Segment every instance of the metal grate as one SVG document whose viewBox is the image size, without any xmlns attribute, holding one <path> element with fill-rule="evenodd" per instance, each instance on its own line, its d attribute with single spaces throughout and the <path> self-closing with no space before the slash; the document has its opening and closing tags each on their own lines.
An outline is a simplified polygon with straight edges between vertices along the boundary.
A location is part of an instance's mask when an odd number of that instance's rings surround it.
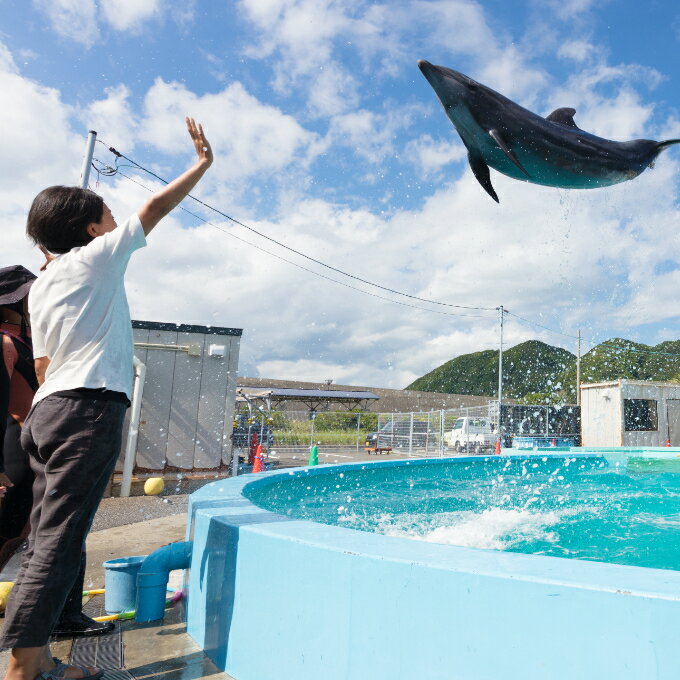
<svg viewBox="0 0 680 680">
<path fill-rule="evenodd" d="M 113 631 L 99 636 L 76 638 L 73 643 L 69 663 L 82 666 L 94 666 L 106 669 L 103 678 L 107 680 L 134 680 L 134 676 L 124 668 L 122 633 L 120 622 L 115 621 Z M 102 616 L 104 612 L 104 596 L 95 596 L 83 607 L 83 612 L 90 617 Z"/>
</svg>

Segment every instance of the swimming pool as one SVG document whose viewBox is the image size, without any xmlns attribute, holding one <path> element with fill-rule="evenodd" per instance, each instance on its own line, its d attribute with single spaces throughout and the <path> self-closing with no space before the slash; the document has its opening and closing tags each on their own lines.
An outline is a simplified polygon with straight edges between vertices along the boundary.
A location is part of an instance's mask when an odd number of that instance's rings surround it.
<svg viewBox="0 0 680 680">
<path fill-rule="evenodd" d="M 189 536 L 195 542 L 190 573 L 187 629 L 218 665 L 239 680 L 288 677 L 341 679 L 447 678 L 676 678 L 680 660 L 674 632 L 680 624 L 680 585 L 677 505 L 679 496 L 675 472 L 631 465 L 632 454 L 569 453 L 383 462 L 298 469 L 225 480 L 208 485 L 191 497 Z M 629 518 L 632 506 L 642 510 L 637 521 Z"/>
</svg>

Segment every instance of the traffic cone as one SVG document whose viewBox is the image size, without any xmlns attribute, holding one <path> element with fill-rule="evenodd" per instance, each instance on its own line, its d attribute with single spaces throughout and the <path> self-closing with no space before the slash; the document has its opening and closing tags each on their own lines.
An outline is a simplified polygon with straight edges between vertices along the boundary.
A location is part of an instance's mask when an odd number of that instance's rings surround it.
<svg viewBox="0 0 680 680">
<path fill-rule="evenodd" d="M 262 445 L 258 445 L 255 453 L 252 471 L 253 473 L 257 473 L 262 472 L 264 468 L 263 463 L 263 450 Z"/>
<path fill-rule="evenodd" d="M 557 442 L 556 438 L 553 438 L 551 441 L 551 447 L 557 447 Z"/>
<path fill-rule="evenodd" d="M 316 444 L 311 447 L 309 461 L 308 465 L 310 466 L 314 466 L 318 465 L 318 448 Z"/>
<path fill-rule="evenodd" d="M 668 447 L 670 447 L 671 446 L 670 439 L 667 439 L 665 442 L 665 446 Z"/>
<path fill-rule="evenodd" d="M 500 455 L 501 453 L 501 441 L 499 437 L 496 441 L 495 450 L 495 455 Z"/>
</svg>

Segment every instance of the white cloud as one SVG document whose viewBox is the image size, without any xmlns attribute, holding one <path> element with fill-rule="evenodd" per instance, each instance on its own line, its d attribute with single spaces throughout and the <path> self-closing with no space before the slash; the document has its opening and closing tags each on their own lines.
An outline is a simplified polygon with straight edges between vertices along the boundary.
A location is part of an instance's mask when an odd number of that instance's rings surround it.
<svg viewBox="0 0 680 680">
<path fill-rule="evenodd" d="M 142 23 L 150 19 L 158 17 L 161 11 L 161 0 L 99 0 L 101 12 L 103 17 L 115 30 L 135 33 L 140 31 Z"/>
<path fill-rule="evenodd" d="M 428 178 L 439 173 L 442 168 L 452 162 L 464 159 L 468 155 L 462 142 L 455 139 L 451 141 L 434 140 L 430 135 L 424 135 L 406 144 L 405 152 L 406 155 L 420 172 L 424 178 Z M 452 129 L 452 136 L 456 135 Z"/>
<path fill-rule="evenodd" d="M 96 18 L 97 8 L 95 0 L 34 0 L 34 5 L 46 13 L 55 31 L 64 37 L 88 47 L 93 46 L 99 37 L 99 32 Z"/>
<path fill-rule="evenodd" d="M 591 42 L 581 39 L 564 41 L 559 47 L 558 52 L 558 56 L 562 58 L 571 60 L 578 63 L 592 62 L 594 56 L 599 51 Z"/>
<path fill-rule="evenodd" d="M 411 124 L 415 111 L 414 107 L 402 107 L 396 105 L 390 106 L 385 114 L 363 109 L 335 116 L 331 119 L 328 136 L 329 140 L 334 144 L 351 148 L 357 156 L 374 164 L 382 161 L 387 155 L 394 154 L 395 150 L 394 146 L 400 132 L 408 128 Z"/>
<path fill-rule="evenodd" d="M 658 82 L 658 74 L 632 66 L 583 62 L 563 86 L 550 88 L 546 73 L 526 67 L 525 57 L 488 28 L 481 6 L 471 2 L 374 5 L 253 0 L 242 5 L 260 28 L 282 88 L 295 84 L 328 119 L 328 135 L 312 132 L 286 111 L 257 100 L 252 89 L 232 80 L 217 91 L 198 94 L 186 85 L 158 78 L 148 90 L 140 110 L 126 83 L 116 85 L 75 108 L 58 91 L 23 77 L 9 51 L 0 43 L 0 88 L 13 106 L 0 109 L 0 126 L 7 130 L 49 130 L 49 134 L 16 134 L 3 141 L 0 227 L 7 236 L 3 256 L 36 267 L 40 262 L 23 238 L 23 220 L 32 196 L 49 183 L 76 181 L 87 126 L 96 127 L 103 138 L 170 178 L 192 153 L 182 121 L 187 113 L 202 121 L 216 150 L 216 162 L 200 187 L 250 225 L 318 259 L 385 286 L 423 297 L 467 305 L 505 305 L 513 312 L 572 334 L 579 326 L 592 335 L 621 328 L 624 336 L 640 322 L 663 323 L 676 313 L 678 274 L 665 260 L 678 250 L 678 151 L 666 151 L 655 168 L 633 181 L 605 190 L 567 192 L 530 185 L 491 173 L 502 205 L 489 200 L 465 164 L 443 174 L 445 166 L 464 157 L 464 148 L 438 109 L 452 136 L 440 142 L 414 128 L 425 116 L 417 106 L 365 105 L 374 88 L 336 58 L 335 40 L 355 40 L 362 59 L 375 58 L 382 75 L 391 73 L 384 60 L 400 53 L 409 20 L 421 27 L 442 23 L 439 47 L 444 51 L 447 26 L 450 43 L 474 56 L 476 76 L 527 102 L 549 91 L 551 107 L 577 105 L 579 123 L 586 129 L 618 139 L 650 134 L 656 112 L 641 84 Z M 457 354 L 497 346 L 496 313 L 462 311 L 460 316 L 436 314 L 368 296 L 305 272 L 207 226 L 183 228 L 176 212 L 153 232 L 148 247 L 133 257 L 127 282 L 133 316 L 153 320 L 204 323 L 245 328 L 240 373 L 401 387 Z M 406 210 L 400 201 L 361 209 L 307 195 L 304 182 L 314 175 L 319 154 L 341 147 L 360 174 L 397 154 L 414 162 L 414 177 L 444 177 L 441 187 Z M 101 190 L 119 220 L 140 206 L 149 194 L 120 177 L 103 180 Z M 271 179 L 273 206 L 266 219 L 252 219 L 253 208 L 240 198 L 240 189 L 254 191 Z M 332 279 L 341 277 L 228 223 L 219 223 L 227 232 L 247 238 Z M 506 338 L 509 345 L 535 336 L 555 344 L 560 338 L 509 319 Z M 307 7 L 314 21 L 328 20 L 315 43 L 297 45 L 312 29 L 302 21 Z M 352 279 L 348 284 L 389 299 L 390 294 Z M 676 136 L 672 115 L 664 127 Z M 371 22 L 362 28 L 361 18 L 370 15 Z M 401 298 L 420 308 L 427 304 Z"/>
<path fill-rule="evenodd" d="M 193 21 L 195 0 L 187 0 L 180 5 L 161 0 L 33 0 L 34 5 L 46 14 L 54 30 L 63 37 L 89 48 L 95 45 L 100 39 L 100 22 L 104 22 L 116 31 L 137 34 L 141 33 L 148 22 L 159 19 L 166 13 L 181 27 Z"/>
<path fill-rule="evenodd" d="M 190 115 L 203 124 L 216 153 L 215 173 L 223 180 L 232 181 L 257 175 L 270 176 L 293 162 L 305 164 L 321 150 L 319 137 L 299 125 L 292 116 L 283 114 L 279 109 L 262 104 L 235 81 L 220 92 L 198 96 L 179 83 L 168 83 L 158 78 L 146 95 L 144 103 L 144 117 L 141 122 L 140 133 L 144 140 L 165 153 L 173 154 L 191 151 L 183 121 L 185 115 Z"/>
<path fill-rule="evenodd" d="M 138 122 L 129 102 L 130 92 L 129 88 L 122 84 L 105 89 L 106 98 L 91 102 L 79 116 L 89 129 L 95 127 L 100 139 L 127 151 L 131 151 L 134 146 Z"/>
</svg>

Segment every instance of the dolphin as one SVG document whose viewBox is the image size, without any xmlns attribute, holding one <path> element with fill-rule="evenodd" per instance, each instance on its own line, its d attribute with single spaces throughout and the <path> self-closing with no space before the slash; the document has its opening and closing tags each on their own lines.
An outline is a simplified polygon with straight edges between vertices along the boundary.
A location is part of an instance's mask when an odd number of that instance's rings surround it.
<svg viewBox="0 0 680 680">
<path fill-rule="evenodd" d="M 418 66 L 434 90 L 467 149 L 470 167 L 480 184 L 495 201 L 500 202 L 490 180 L 489 167 L 516 179 L 547 186 L 584 189 L 608 186 L 635 178 L 651 165 L 659 153 L 667 146 L 680 143 L 680 138 L 659 142 L 643 139 L 621 142 L 604 139 L 579 129 L 574 121 L 575 108 L 559 108 L 544 118 L 522 107 L 500 94 L 457 71 L 420 60 Z"/>
</svg>

